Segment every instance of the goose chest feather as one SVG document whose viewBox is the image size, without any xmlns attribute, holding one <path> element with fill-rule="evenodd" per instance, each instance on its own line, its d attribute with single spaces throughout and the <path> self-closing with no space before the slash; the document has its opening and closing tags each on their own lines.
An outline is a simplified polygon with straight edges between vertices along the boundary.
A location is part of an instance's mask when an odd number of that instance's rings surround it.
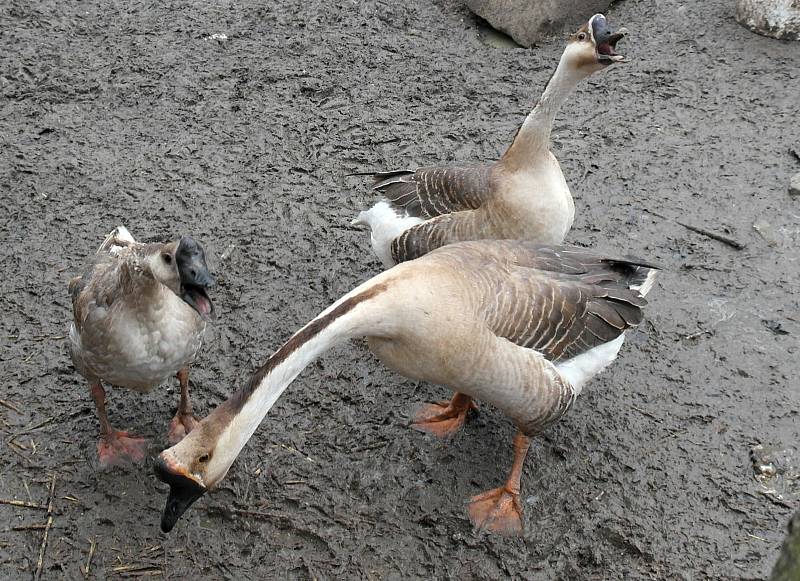
<svg viewBox="0 0 800 581">
<path fill-rule="evenodd" d="M 115 293 L 101 283 L 87 291 L 87 295 L 82 298 L 88 315 L 79 325 L 73 323 L 70 330 L 71 351 L 76 367 L 84 376 L 100 378 L 114 385 L 148 392 L 194 359 L 201 346 L 206 322 L 200 315 L 170 290 L 152 278 L 123 293 Z M 119 264 L 111 266 L 110 279 L 120 275 L 125 266 Z"/>
<path fill-rule="evenodd" d="M 515 171 L 509 170 L 501 163 L 496 164 L 492 173 L 498 176 L 495 179 L 497 194 L 496 200 L 487 201 L 485 211 L 487 216 L 485 221 L 493 225 L 484 238 L 501 239 L 517 239 L 549 244 L 558 244 L 563 240 L 573 224 L 575 211 L 574 202 L 568 185 L 558 162 L 554 155 L 549 151 L 535 163 Z M 540 195 L 548 191 L 551 195 Z M 507 219 L 512 216 L 516 219 Z"/>
</svg>

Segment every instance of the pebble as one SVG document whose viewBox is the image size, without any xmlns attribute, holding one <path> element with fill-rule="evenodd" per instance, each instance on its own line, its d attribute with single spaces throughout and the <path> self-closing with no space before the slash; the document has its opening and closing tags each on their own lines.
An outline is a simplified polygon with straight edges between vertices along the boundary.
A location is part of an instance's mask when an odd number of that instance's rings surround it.
<svg viewBox="0 0 800 581">
<path fill-rule="evenodd" d="M 800 173 L 795 173 L 790 180 L 789 189 L 789 194 L 794 197 L 795 196 L 800 196 Z"/>
</svg>

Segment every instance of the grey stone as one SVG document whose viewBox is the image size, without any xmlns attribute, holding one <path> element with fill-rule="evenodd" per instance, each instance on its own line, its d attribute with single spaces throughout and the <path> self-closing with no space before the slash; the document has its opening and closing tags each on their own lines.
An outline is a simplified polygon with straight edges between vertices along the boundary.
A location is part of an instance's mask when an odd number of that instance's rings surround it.
<svg viewBox="0 0 800 581">
<path fill-rule="evenodd" d="M 800 40 L 800 0 L 737 0 L 736 9 L 736 18 L 739 23 L 754 32 L 766 36 L 784 40 Z"/>
<path fill-rule="evenodd" d="M 800 196 L 800 173 L 795 173 L 790 180 L 789 189 L 789 194 L 792 196 Z"/>
<path fill-rule="evenodd" d="M 788 533 L 784 541 L 781 553 L 770 578 L 770 581 L 797 581 L 800 577 L 800 511 L 796 511 L 788 526 Z"/>
<path fill-rule="evenodd" d="M 520 45 L 528 47 L 548 36 L 568 30 L 575 31 L 594 14 L 604 12 L 610 4 L 612 0 L 466 0 L 467 5 L 471 11 L 487 21 L 495 28 L 509 35 Z"/>
</svg>

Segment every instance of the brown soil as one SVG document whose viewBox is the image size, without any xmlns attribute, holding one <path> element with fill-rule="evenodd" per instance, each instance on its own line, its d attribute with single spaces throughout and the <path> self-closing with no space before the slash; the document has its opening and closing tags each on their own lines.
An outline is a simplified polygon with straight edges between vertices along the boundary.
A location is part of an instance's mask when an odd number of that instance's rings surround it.
<svg viewBox="0 0 800 581">
<path fill-rule="evenodd" d="M 800 45 L 755 36 L 734 22 L 734 2 L 621 2 L 609 14 L 633 33 L 623 44 L 631 62 L 594 77 L 576 93 L 558 117 L 553 146 L 576 196 L 577 220 L 569 241 L 648 258 L 666 267 L 641 327 L 631 334 L 618 362 L 585 390 L 574 410 L 532 446 L 523 480 L 526 534 L 518 540 L 476 535 L 470 529 L 463 500 L 500 483 L 510 465 L 512 425 L 487 405 L 455 440 L 444 444 L 406 427 L 415 402 L 443 398 L 444 389 L 406 380 L 383 369 L 359 341 L 324 357 L 301 376 L 270 413 L 219 489 L 196 504 L 168 537 L 157 529 L 165 492 L 148 465 L 98 472 L 95 461 L 97 423 L 85 383 L 72 369 L 63 339 L 72 313 L 65 287 L 111 228 L 123 222 L 136 236 L 153 240 L 188 232 L 203 241 L 221 283 L 214 294 L 219 315 L 191 376 L 196 409 L 203 414 L 224 399 L 278 345 L 329 303 L 379 270 L 364 233 L 349 228 L 349 219 L 375 199 L 364 181 L 344 173 L 498 157 L 546 82 L 563 48 L 559 38 L 532 50 L 497 50 L 481 42 L 478 21 L 456 0 L 381 2 L 74 2 L 8 0 L 0 10 L 0 262 L 4 276 L 0 284 L 0 498 L 45 503 L 50 475 L 56 473 L 55 508 L 42 579 L 79 579 L 94 539 L 91 577 L 159 575 L 172 579 L 352 578 L 365 579 L 764 579 L 775 561 L 792 507 L 798 507 L 797 448 L 800 437 L 798 374 L 799 201 L 786 194 L 790 175 L 797 171 Z M 153 455 L 165 444 L 164 433 L 177 403 L 177 381 L 144 397 L 119 389 L 108 394 L 112 422 L 151 438 Z M 0 504 L 0 578 L 27 579 L 36 566 L 43 530 L 12 530 L 46 521 L 45 511 Z M 776 477 L 756 480 L 749 451 L 761 443 L 778 457 Z M 742 251 L 689 230 L 678 221 L 726 234 L 747 245 Z"/>
</svg>

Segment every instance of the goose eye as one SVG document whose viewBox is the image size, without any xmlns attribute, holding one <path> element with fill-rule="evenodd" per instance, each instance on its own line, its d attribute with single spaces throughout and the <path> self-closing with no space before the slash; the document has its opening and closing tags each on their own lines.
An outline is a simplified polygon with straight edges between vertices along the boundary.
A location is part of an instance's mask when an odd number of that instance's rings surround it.
<svg viewBox="0 0 800 581">
<path fill-rule="evenodd" d="M 206 463 L 210 459 L 210 455 L 208 454 L 204 454 L 198 458 L 198 461 L 201 463 Z"/>
<path fill-rule="evenodd" d="M 582 41 L 586 39 L 586 34 L 582 32 L 578 34 L 578 40 Z"/>
<path fill-rule="evenodd" d="M 167 264 L 171 264 L 172 262 L 172 256 L 169 254 L 162 254 L 162 260 Z"/>
</svg>

